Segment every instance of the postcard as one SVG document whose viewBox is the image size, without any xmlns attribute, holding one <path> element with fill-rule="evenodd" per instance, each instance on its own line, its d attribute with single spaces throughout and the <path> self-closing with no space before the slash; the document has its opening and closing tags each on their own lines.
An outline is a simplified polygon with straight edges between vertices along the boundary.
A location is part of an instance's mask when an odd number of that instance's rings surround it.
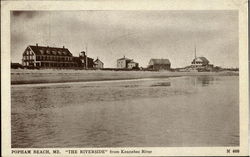
<svg viewBox="0 0 250 157">
<path fill-rule="evenodd" d="M 248 38 L 247 1 L 241 0 L 213 0 L 209 1 L 201 0 L 174 1 L 168 0 L 144 1 L 146 0 L 126 1 L 58 1 L 1 1 L 1 54 L 2 143 L 3 157 L 16 156 L 194 156 L 247 156 L 249 152 L 248 115 L 249 102 L 248 81 Z"/>
</svg>

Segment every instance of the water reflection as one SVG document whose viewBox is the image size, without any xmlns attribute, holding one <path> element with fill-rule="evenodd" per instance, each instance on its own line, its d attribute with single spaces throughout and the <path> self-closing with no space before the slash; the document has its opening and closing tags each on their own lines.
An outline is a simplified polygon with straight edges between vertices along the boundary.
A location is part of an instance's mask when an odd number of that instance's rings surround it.
<svg viewBox="0 0 250 157">
<path fill-rule="evenodd" d="M 201 83 L 202 86 L 208 86 L 208 85 L 213 83 L 214 81 L 214 77 L 204 76 L 198 76 L 200 77 L 196 77 L 198 83 Z"/>
<path fill-rule="evenodd" d="M 171 82 L 160 82 L 158 83 L 150 85 L 153 87 L 158 87 L 156 86 L 163 87 L 171 86 Z"/>
<path fill-rule="evenodd" d="M 139 81 L 98 83 L 90 83 L 36 87 L 12 87 L 11 92 L 11 124 L 12 148 L 45 147 L 121 147 L 142 146 L 146 147 L 161 146 L 239 146 L 239 108 L 238 77 L 213 77 L 199 76 L 197 77 L 185 77 L 158 79 Z"/>
</svg>

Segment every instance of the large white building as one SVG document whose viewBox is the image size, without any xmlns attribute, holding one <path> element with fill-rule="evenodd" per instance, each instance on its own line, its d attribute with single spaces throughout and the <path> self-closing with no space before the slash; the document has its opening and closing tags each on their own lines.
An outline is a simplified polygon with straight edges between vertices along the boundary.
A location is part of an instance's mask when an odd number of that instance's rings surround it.
<svg viewBox="0 0 250 157">
<path fill-rule="evenodd" d="M 191 67 L 190 65 L 189 70 L 202 71 L 212 71 L 213 69 L 213 65 L 211 64 L 209 64 L 209 60 L 205 57 L 195 57 L 191 63 Z"/>
<path fill-rule="evenodd" d="M 133 61 L 133 59 L 126 58 L 125 55 L 124 57 L 117 60 L 117 68 L 122 69 L 129 69 L 138 68 L 139 66 L 139 64 L 138 63 Z"/>
<path fill-rule="evenodd" d="M 74 62 L 73 57 L 73 56 L 69 50 L 63 46 L 62 48 L 45 46 L 38 46 L 38 44 L 37 44 L 34 46 L 30 45 L 25 49 L 23 53 L 22 64 L 24 67 L 31 68 L 37 67 L 38 68 L 70 68 L 78 66 L 76 65 L 78 64 Z"/>
<path fill-rule="evenodd" d="M 209 65 L 209 62 L 207 58 L 203 57 L 196 57 L 196 59 L 195 57 L 191 63 L 193 66 L 198 66 L 196 67 L 203 66 Z"/>
</svg>

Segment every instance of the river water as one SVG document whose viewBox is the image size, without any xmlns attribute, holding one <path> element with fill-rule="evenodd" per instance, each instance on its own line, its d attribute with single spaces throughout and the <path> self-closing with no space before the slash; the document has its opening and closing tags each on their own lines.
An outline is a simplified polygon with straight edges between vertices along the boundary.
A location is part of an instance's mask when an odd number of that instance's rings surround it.
<svg viewBox="0 0 250 157">
<path fill-rule="evenodd" d="M 11 85 L 11 143 L 13 148 L 33 148 L 56 147 L 168 147 L 173 146 L 177 147 L 220 146 L 239 146 L 239 80 L 238 76 L 197 76 L 195 77 L 179 77 L 155 79 L 148 79 L 124 81 L 113 81 L 66 83 L 50 84 L 20 85 Z"/>
</svg>

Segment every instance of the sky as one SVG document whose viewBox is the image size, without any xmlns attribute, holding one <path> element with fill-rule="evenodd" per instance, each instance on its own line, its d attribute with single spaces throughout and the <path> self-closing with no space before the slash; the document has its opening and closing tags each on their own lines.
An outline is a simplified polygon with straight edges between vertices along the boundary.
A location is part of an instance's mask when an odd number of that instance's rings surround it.
<svg viewBox="0 0 250 157">
<path fill-rule="evenodd" d="M 175 11 L 166 10 L 162 11 L 11 11 L 11 61 L 21 63 L 22 54 L 26 47 L 30 45 L 34 45 L 60 47 L 66 46 L 74 56 L 78 56 L 80 52 L 87 48 L 87 55 L 92 58 L 96 59 L 97 57 L 104 62 L 104 67 L 108 68 L 112 68 L 116 67 L 116 60 L 125 56 L 139 63 L 139 66 L 146 67 L 151 58 L 169 59 L 173 68 L 189 66 L 194 56 L 194 52 L 195 46 L 197 55 L 206 57 L 210 62 L 216 66 L 227 67 L 239 67 L 238 54 L 238 49 L 239 45 L 238 40 L 238 11 L 220 10 L 206 11 L 202 10 L 190 11 Z"/>
</svg>

